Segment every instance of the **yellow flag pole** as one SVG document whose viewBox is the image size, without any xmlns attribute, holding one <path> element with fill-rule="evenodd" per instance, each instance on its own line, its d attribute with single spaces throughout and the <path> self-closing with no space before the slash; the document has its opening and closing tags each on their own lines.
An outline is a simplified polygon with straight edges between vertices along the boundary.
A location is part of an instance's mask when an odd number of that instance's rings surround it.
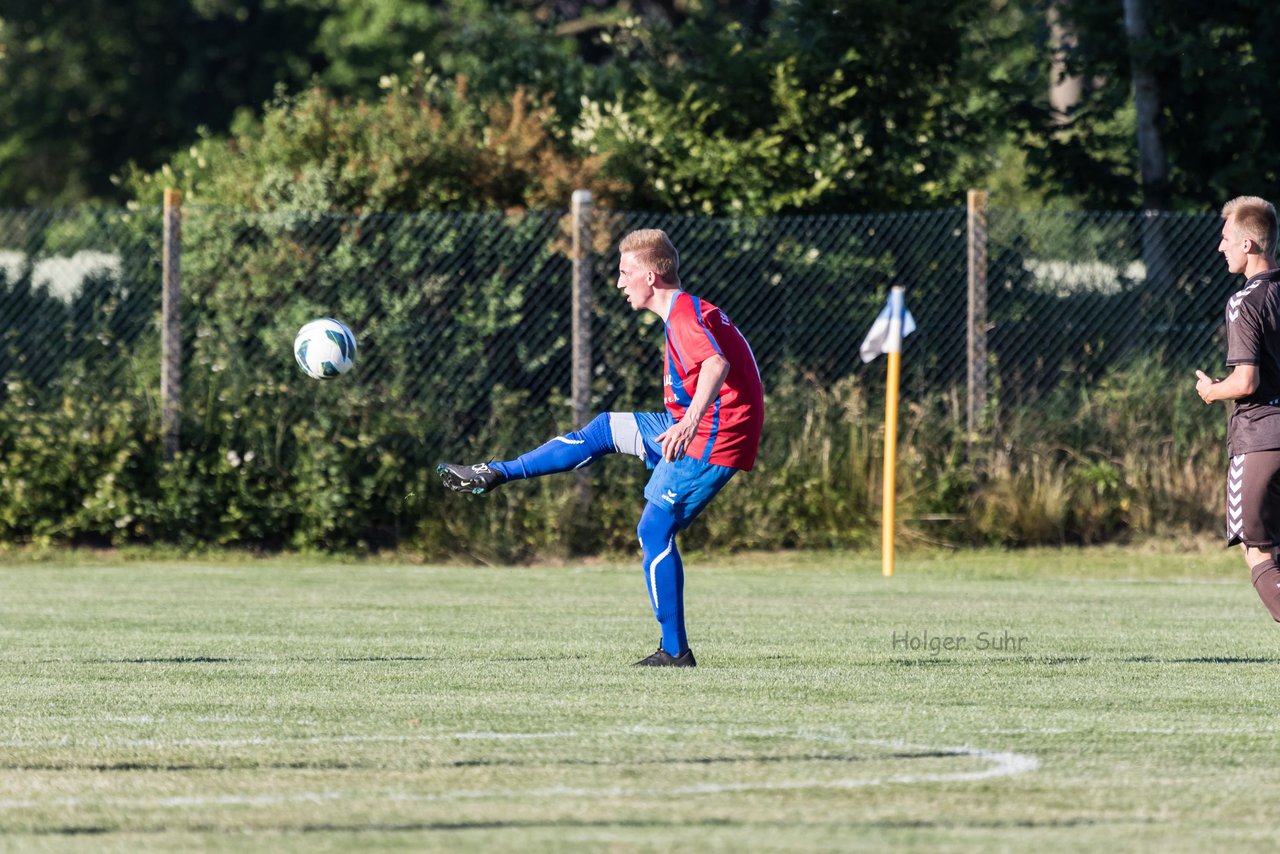
<svg viewBox="0 0 1280 854">
<path fill-rule="evenodd" d="M 888 365 L 886 403 L 882 529 L 883 552 L 882 565 L 883 575 L 887 577 L 894 575 L 894 542 L 896 491 L 896 458 L 898 403 L 901 352 L 890 352 L 888 354 Z"/>
<path fill-rule="evenodd" d="M 884 349 L 888 357 L 888 368 L 886 388 L 885 440 L 882 527 L 882 571 L 885 578 L 894 575 L 895 508 L 896 504 L 896 459 L 898 408 L 901 356 L 905 311 L 904 288 L 896 285 L 890 289 L 889 302 L 889 320 Z"/>
<path fill-rule="evenodd" d="M 863 362 L 870 363 L 881 353 L 888 354 L 888 373 L 886 387 L 884 470 L 882 519 L 883 575 L 887 577 L 894 575 L 894 539 L 895 525 L 897 425 L 902 343 L 903 337 L 915 328 L 914 320 L 905 309 L 905 287 L 895 286 L 890 288 L 888 304 L 877 317 L 859 349 Z"/>
</svg>

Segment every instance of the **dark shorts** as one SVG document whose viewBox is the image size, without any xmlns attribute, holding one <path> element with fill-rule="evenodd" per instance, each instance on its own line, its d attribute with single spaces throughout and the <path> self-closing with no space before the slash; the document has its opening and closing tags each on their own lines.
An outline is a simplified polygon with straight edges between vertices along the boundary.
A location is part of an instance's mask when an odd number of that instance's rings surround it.
<svg viewBox="0 0 1280 854">
<path fill-rule="evenodd" d="M 1228 546 L 1239 544 L 1266 550 L 1280 544 L 1280 450 L 1269 450 L 1243 454 L 1232 457 L 1229 464 L 1226 493 L 1226 533 Z"/>
</svg>

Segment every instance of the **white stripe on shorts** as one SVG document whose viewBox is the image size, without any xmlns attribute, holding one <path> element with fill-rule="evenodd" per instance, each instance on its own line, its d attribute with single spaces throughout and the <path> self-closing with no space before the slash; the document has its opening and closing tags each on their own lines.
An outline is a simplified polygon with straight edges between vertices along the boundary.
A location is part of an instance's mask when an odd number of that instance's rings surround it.
<svg viewBox="0 0 1280 854">
<path fill-rule="evenodd" d="M 1227 537 L 1229 541 L 1239 538 L 1243 540 L 1243 479 L 1245 455 L 1232 456 L 1228 473 L 1226 517 Z"/>
</svg>

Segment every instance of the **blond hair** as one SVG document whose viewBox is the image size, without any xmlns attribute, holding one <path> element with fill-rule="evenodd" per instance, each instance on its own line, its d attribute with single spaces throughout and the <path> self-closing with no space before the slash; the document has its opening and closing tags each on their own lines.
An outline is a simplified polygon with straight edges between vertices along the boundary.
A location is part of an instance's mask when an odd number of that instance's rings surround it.
<svg viewBox="0 0 1280 854">
<path fill-rule="evenodd" d="M 633 253 L 638 261 L 666 281 L 679 284 L 679 254 L 665 231 L 658 229 L 641 229 L 630 233 L 623 238 L 619 245 L 619 253 Z"/>
<path fill-rule="evenodd" d="M 1278 238 L 1277 216 L 1275 208 L 1270 202 L 1255 196 L 1240 196 L 1229 201 L 1223 206 L 1221 215 L 1239 239 L 1250 239 L 1258 246 L 1262 254 L 1268 258 L 1273 257 L 1276 250 Z"/>
</svg>

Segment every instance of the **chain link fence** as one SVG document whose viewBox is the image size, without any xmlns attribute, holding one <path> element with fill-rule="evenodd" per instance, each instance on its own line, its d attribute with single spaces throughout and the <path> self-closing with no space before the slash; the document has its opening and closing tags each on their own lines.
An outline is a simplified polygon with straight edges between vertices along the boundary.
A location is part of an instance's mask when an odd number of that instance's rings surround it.
<svg viewBox="0 0 1280 854">
<path fill-rule="evenodd" d="M 159 359 L 155 323 L 160 304 L 160 211 L 129 213 L 118 211 L 35 211 L 0 211 L 0 380 L 0 394 L 22 387 L 28 395 L 50 390 L 64 383 L 92 381 L 109 385 L 126 381 L 140 370 L 147 375 L 157 375 L 159 364 L 146 365 L 147 358 Z"/>
<path fill-rule="evenodd" d="M 1213 369 L 1222 365 L 1225 353 L 1221 332 L 1225 301 L 1243 282 L 1228 273 L 1217 249 L 1222 221 L 1217 215 L 1027 212 L 996 210 L 989 216 L 989 347 L 1005 405 L 1016 406 L 1061 383 L 1090 382 L 1135 355 L 1150 355 L 1176 367 Z"/>
<path fill-rule="evenodd" d="M 302 211 L 256 212 L 190 207 L 182 212 L 181 277 L 182 360 L 181 405 L 184 432 L 219 429 L 256 399 L 286 424 L 309 425 L 317 413 L 356 404 L 401 415 L 361 441 L 422 446 L 429 456 L 509 452 L 570 426 L 572 223 L 567 211 L 496 214 L 384 214 L 341 216 Z M 884 368 L 860 362 L 858 347 L 892 284 L 903 284 L 919 329 L 904 346 L 904 395 L 965 388 L 968 373 L 969 228 L 964 208 L 913 213 L 731 220 L 594 210 L 588 226 L 593 285 L 591 409 L 660 408 L 661 325 L 647 314 L 633 314 L 615 290 L 618 239 L 637 227 L 663 227 L 681 250 L 684 286 L 723 308 L 748 335 L 768 385 L 791 377 L 828 385 L 852 374 L 874 389 Z M 1023 406 L 1062 383 L 1088 383 L 1138 353 L 1190 368 L 1221 365 L 1220 311 L 1237 285 L 1216 253 L 1218 216 L 989 210 L 986 219 L 986 370 L 997 407 Z M 0 212 L 0 396 L 24 395 L 32 406 L 55 406 L 65 387 L 92 382 L 106 394 L 141 387 L 159 394 L 162 212 L 143 209 Z M 337 382 L 319 383 L 300 374 L 290 354 L 294 332 L 307 320 L 327 314 L 348 322 L 361 341 L 358 368 Z"/>
</svg>

